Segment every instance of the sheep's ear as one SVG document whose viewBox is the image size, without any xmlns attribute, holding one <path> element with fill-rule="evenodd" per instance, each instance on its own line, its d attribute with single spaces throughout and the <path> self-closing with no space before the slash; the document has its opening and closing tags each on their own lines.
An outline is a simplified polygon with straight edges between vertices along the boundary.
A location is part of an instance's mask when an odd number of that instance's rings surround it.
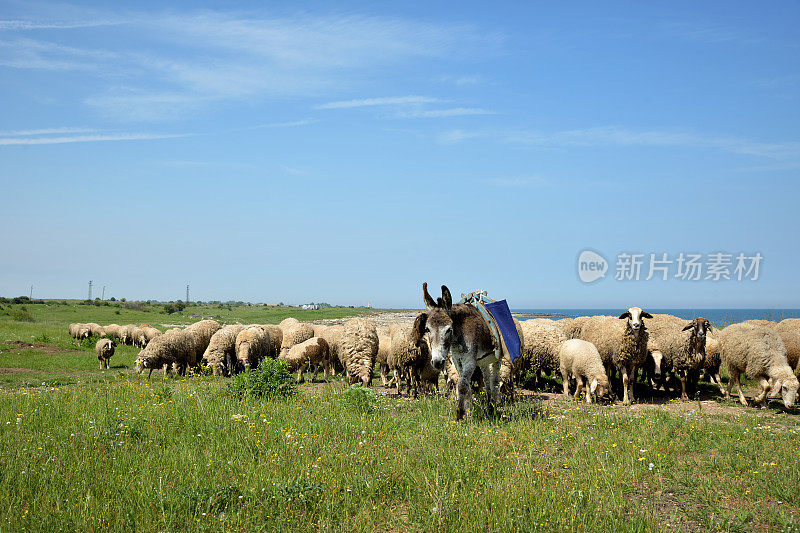
<svg viewBox="0 0 800 533">
<path fill-rule="evenodd" d="M 651 314 L 643 310 L 640 316 L 643 318 L 652 319 L 653 317 Z"/>
<path fill-rule="evenodd" d="M 706 320 L 706 327 L 710 332 L 713 329 L 711 323 Z"/>
<path fill-rule="evenodd" d="M 619 316 L 619 319 L 622 319 L 631 318 L 631 313 L 628 311 L 625 312 Z"/>
<path fill-rule="evenodd" d="M 444 308 L 449 312 L 452 307 L 452 296 L 448 288 L 444 285 L 441 286 L 442 293 L 442 297 L 444 304 Z"/>
<path fill-rule="evenodd" d="M 591 383 L 590 387 L 590 391 L 593 395 L 594 394 L 598 385 L 598 381 L 595 377 Z"/>
<path fill-rule="evenodd" d="M 412 334 L 413 340 L 415 344 L 419 344 L 422 340 L 425 333 L 426 325 L 428 316 L 427 313 L 420 313 L 415 320 L 412 330 Z"/>
<path fill-rule="evenodd" d="M 423 284 L 423 296 L 426 307 L 429 311 L 436 307 L 436 303 L 435 302 L 428 292 L 427 288 L 427 284 L 425 281 Z"/>
<path fill-rule="evenodd" d="M 682 331 L 685 331 L 690 329 L 694 327 L 695 324 L 694 321 L 689 323 L 684 327 L 683 326 Z"/>
</svg>

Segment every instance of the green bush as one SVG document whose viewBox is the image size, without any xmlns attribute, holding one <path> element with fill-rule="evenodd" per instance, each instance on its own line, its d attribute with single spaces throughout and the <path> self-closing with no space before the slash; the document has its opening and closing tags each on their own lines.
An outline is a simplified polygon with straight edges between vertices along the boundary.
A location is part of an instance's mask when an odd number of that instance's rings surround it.
<svg viewBox="0 0 800 533">
<path fill-rule="evenodd" d="M 227 386 L 226 393 L 239 398 L 251 397 L 269 399 L 287 398 L 298 392 L 294 377 L 289 371 L 285 361 L 270 359 L 265 359 L 254 369 L 249 369 L 242 373 L 237 374 Z"/>
<path fill-rule="evenodd" d="M 29 311 L 23 307 L 18 310 L 13 310 L 9 312 L 9 314 L 13 320 L 24 322 L 33 322 L 35 321 L 33 317 Z"/>
<path fill-rule="evenodd" d="M 361 413 L 371 413 L 375 410 L 377 403 L 377 397 L 375 392 L 372 388 L 364 387 L 360 384 L 356 384 L 351 386 L 342 393 L 342 403 L 349 408 Z"/>
<path fill-rule="evenodd" d="M 35 337 L 34 336 L 34 341 L 37 342 L 46 344 L 50 342 L 51 341 L 50 337 L 46 334 L 42 334 Z"/>
</svg>

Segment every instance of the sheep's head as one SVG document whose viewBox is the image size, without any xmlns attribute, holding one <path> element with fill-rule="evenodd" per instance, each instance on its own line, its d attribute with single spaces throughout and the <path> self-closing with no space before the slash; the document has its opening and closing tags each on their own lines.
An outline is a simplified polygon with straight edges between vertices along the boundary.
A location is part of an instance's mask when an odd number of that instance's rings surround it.
<svg viewBox="0 0 800 533">
<path fill-rule="evenodd" d="M 79 330 L 79 333 L 78 338 L 81 339 L 89 338 L 91 336 L 91 332 L 89 328 L 84 327 Z"/>
<path fill-rule="evenodd" d="M 698 317 L 693 320 L 686 325 L 681 331 L 693 330 L 692 335 L 699 339 L 705 339 L 708 332 L 710 332 L 712 328 L 710 322 L 706 319 L 702 317 Z"/>
<path fill-rule="evenodd" d="M 648 359 L 647 364 L 652 365 L 653 375 L 654 380 L 660 380 L 662 376 L 663 372 L 663 356 L 662 352 L 658 349 L 654 349 L 652 350 L 648 350 Z"/>
<path fill-rule="evenodd" d="M 590 403 L 591 396 L 594 396 L 597 400 L 605 398 L 606 395 L 610 389 L 608 380 L 606 376 L 601 376 L 601 377 L 593 379 L 590 385 L 589 390 L 589 394 L 587 394 L 587 402 Z"/>
<path fill-rule="evenodd" d="M 619 319 L 627 319 L 627 325 L 633 330 L 638 332 L 639 331 L 645 329 L 643 319 L 645 318 L 649 319 L 653 318 L 652 315 L 638 307 L 631 307 L 624 313 L 619 316 Z"/>
<path fill-rule="evenodd" d="M 442 297 L 434 301 L 427 289 L 427 283 L 423 283 L 423 298 L 428 312 L 419 315 L 415 321 L 415 335 L 421 339 L 423 334 L 427 334 L 431 353 L 431 364 L 437 370 L 442 371 L 453 340 L 453 322 L 450 315 L 452 307 L 452 297 L 449 290 L 446 286 L 442 286 Z"/>
<path fill-rule="evenodd" d="M 790 409 L 794 407 L 797 398 L 798 390 L 800 387 L 800 383 L 796 377 L 791 376 L 791 378 L 783 381 L 781 385 L 781 394 L 782 400 L 786 408 Z"/>
</svg>

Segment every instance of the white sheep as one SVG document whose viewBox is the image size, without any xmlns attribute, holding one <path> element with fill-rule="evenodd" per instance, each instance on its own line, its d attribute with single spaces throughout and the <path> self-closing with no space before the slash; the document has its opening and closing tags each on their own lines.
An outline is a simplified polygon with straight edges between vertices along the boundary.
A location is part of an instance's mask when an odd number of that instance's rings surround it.
<svg viewBox="0 0 800 533">
<path fill-rule="evenodd" d="M 252 326 L 242 329 L 235 338 L 236 369 L 239 370 L 256 367 L 263 358 L 268 357 L 271 349 L 270 336 L 268 329 L 259 326 Z"/>
<path fill-rule="evenodd" d="M 563 381 L 563 393 L 565 398 L 569 398 L 569 388 L 570 378 L 575 379 L 577 384 L 575 395 L 577 399 L 587 382 L 590 384 L 586 394 L 586 402 L 591 403 L 594 396 L 595 400 L 603 398 L 610 391 L 609 382 L 601 357 L 597 349 L 592 343 L 577 339 L 569 339 L 562 343 L 558 352 L 559 366 Z"/>
<path fill-rule="evenodd" d="M 730 377 L 725 395 L 728 397 L 735 382 L 740 402 L 744 405 L 748 405 L 741 388 L 741 374 L 746 374 L 749 378 L 758 380 L 760 392 L 753 400 L 758 404 L 763 404 L 773 384 L 779 384 L 783 403 L 788 408 L 793 408 L 796 399 L 799 383 L 787 361 L 785 345 L 776 331 L 769 327 L 741 323 L 728 326 L 719 333 L 720 354 Z"/>
<path fill-rule="evenodd" d="M 292 346 L 303 342 L 313 337 L 314 333 L 313 327 L 309 324 L 300 322 L 293 318 L 288 318 L 280 323 L 282 334 L 282 341 L 280 353 L 286 354 Z"/>
<path fill-rule="evenodd" d="M 701 316 L 686 324 L 682 323 L 654 329 L 649 325 L 650 340 L 649 347 L 652 352 L 660 352 L 666 367 L 676 372 L 681 382 L 681 397 L 684 401 L 689 399 L 686 390 L 687 379 L 698 374 L 703 367 L 705 359 L 706 334 L 711 328 L 709 321 Z"/>
<path fill-rule="evenodd" d="M 100 368 L 110 369 L 109 362 L 114 353 L 116 345 L 113 340 L 107 338 L 97 341 L 95 348 L 97 357 L 100 362 Z"/>
<path fill-rule="evenodd" d="M 629 405 L 634 399 L 633 385 L 636 369 L 643 365 L 647 357 L 649 335 L 645 326 L 643 319 L 652 318 L 650 314 L 638 307 L 631 307 L 617 319 L 602 317 L 591 317 L 584 321 L 580 329 L 580 338 L 594 344 L 601 356 L 608 375 L 613 367 L 622 374 L 623 405 Z"/>
<path fill-rule="evenodd" d="M 278 359 L 286 362 L 290 372 L 298 371 L 297 382 L 300 383 L 304 380 L 303 375 L 304 371 L 310 367 L 314 368 L 312 379 L 313 383 L 320 365 L 324 370 L 324 376 L 327 381 L 329 375 L 330 357 L 328 344 L 322 337 L 313 337 L 293 346 L 286 353 L 282 352 Z"/>
<path fill-rule="evenodd" d="M 369 319 L 358 317 L 349 320 L 345 323 L 338 340 L 339 344 L 340 359 L 344 362 L 349 379 L 351 385 L 360 382 L 365 386 L 371 386 L 372 373 L 378 349 L 378 338 L 375 326 Z"/>
<path fill-rule="evenodd" d="M 200 360 L 202 365 L 210 366 L 214 375 L 229 375 L 233 374 L 236 368 L 236 340 L 238 335 L 245 327 L 240 324 L 228 325 L 222 327 L 213 333 L 206 348 L 203 353 Z"/>
<path fill-rule="evenodd" d="M 391 339 L 387 361 L 389 368 L 394 371 L 398 395 L 402 395 L 402 380 L 405 379 L 409 395 L 413 387 L 414 397 L 417 397 L 421 378 L 421 371 L 431 359 L 428 343 L 424 336 L 427 318 L 427 314 L 421 313 L 415 320 L 413 324 L 394 329 Z"/>
</svg>

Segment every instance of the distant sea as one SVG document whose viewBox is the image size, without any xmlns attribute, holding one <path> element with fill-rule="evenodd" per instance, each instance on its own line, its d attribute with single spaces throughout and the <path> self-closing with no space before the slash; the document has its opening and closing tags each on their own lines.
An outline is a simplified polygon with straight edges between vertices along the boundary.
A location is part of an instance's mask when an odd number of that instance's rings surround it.
<svg viewBox="0 0 800 533">
<path fill-rule="evenodd" d="M 751 319 L 765 319 L 775 321 L 780 321 L 786 318 L 800 318 L 800 309 L 654 309 L 648 308 L 647 312 L 656 313 L 671 314 L 687 320 L 691 320 L 697 317 L 704 317 L 714 324 L 722 326 Z M 515 314 L 519 313 L 524 315 L 517 317 L 521 320 L 539 317 L 560 318 L 581 316 L 602 315 L 619 316 L 625 309 L 615 308 L 613 309 L 521 309 L 511 310 Z"/>
</svg>

